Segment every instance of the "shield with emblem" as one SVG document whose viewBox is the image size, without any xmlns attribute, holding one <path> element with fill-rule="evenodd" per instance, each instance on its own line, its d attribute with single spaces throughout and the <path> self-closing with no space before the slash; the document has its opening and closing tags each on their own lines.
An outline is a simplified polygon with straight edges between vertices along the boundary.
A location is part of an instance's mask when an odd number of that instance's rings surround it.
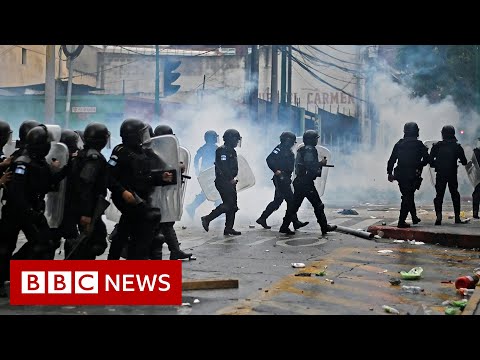
<svg viewBox="0 0 480 360">
<path fill-rule="evenodd" d="M 160 208 L 161 214 L 161 223 L 180 221 L 183 210 L 183 196 L 180 165 L 180 152 L 178 140 L 175 135 L 168 134 L 151 138 L 150 147 L 162 161 L 163 165 L 163 169 L 156 169 L 165 171 L 172 170 L 176 172 L 177 179 L 176 184 L 155 187 L 152 197 L 152 206 Z"/>
<path fill-rule="evenodd" d="M 222 199 L 218 191 L 215 186 L 214 182 L 216 177 L 215 172 L 215 165 L 200 172 L 197 178 L 201 188 L 204 193 L 209 201 L 216 201 Z M 255 177 L 246 159 L 242 155 L 238 154 L 237 156 L 238 164 L 238 173 L 237 178 L 238 182 L 236 188 L 238 193 L 252 187 L 255 185 Z"/>
<path fill-rule="evenodd" d="M 471 158 L 470 159 L 465 167 L 466 172 L 469 179 L 474 188 L 475 187 L 480 183 L 480 169 L 478 160 L 473 150 L 470 152 L 468 152 L 470 156 L 471 157 L 467 157 L 467 159 Z M 465 149 L 465 152 L 467 156 L 467 150 L 467 149 Z"/>
<path fill-rule="evenodd" d="M 329 167 L 322 167 L 321 176 L 316 178 L 314 182 L 315 187 L 320 197 L 324 195 L 329 170 Z M 315 148 L 317 149 L 318 157 L 319 162 L 320 161 L 326 158 L 328 166 L 331 162 L 333 158 L 329 149 L 325 147 L 320 145 L 316 145 Z M 294 151 L 296 159 L 296 154 L 299 149 L 304 146 L 304 142 L 299 142 Z M 296 177 L 295 171 L 293 175 L 292 182 Z"/>
<path fill-rule="evenodd" d="M 436 173 L 435 169 L 430 166 L 430 164 L 429 163 L 426 167 L 429 174 L 430 180 L 433 186 L 435 187 L 436 181 Z M 430 155 L 431 151 L 431 150 L 433 146 L 439 140 L 426 140 L 425 142 L 424 140 L 424 144 L 427 148 Z"/>
<path fill-rule="evenodd" d="M 45 212 L 44 214 L 51 229 L 52 228 L 58 228 L 63 220 L 64 207 L 65 203 L 65 192 L 67 179 L 65 178 L 60 182 L 55 191 L 48 192 L 45 198 Z M 65 144 L 58 142 L 52 142 L 50 151 L 46 157 L 47 164 L 51 164 L 54 159 L 59 161 L 60 165 L 58 168 L 52 166 L 52 171 L 60 171 L 67 163 L 69 159 L 69 153 L 68 148 Z"/>
</svg>

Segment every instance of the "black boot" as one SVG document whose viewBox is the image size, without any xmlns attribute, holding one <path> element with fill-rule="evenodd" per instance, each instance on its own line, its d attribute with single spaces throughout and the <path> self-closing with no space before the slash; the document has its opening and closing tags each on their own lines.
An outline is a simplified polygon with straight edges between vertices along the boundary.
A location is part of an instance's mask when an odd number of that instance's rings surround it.
<svg viewBox="0 0 480 360">
<path fill-rule="evenodd" d="M 279 230 L 279 232 L 287 235 L 295 235 L 295 232 L 289 229 L 291 228 L 287 227 L 281 226 Z"/>
<path fill-rule="evenodd" d="M 473 218 L 475 219 L 479 219 L 479 214 L 478 209 L 477 211 L 473 211 Z"/>
<path fill-rule="evenodd" d="M 401 222 L 399 221 L 397 225 L 397 228 L 409 228 L 410 226 L 411 225 L 405 222 Z"/>
<path fill-rule="evenodd" d="M 206 232 L 207 231 L 208 233 L 209 229 L 209 225 L 210 221 L 208 220 L 207 216 L 203 216 L 205 217 L 201 217 L 201 219 L 202 225 Z"/>
<path fill-rule="evenodd" d="M 435 225 L 441 225 L 442 219 L 442 214 L 441 212 L 437 212 L 436 214 L 436 218 Z"/>
<path fill-rule="evenodd" d="M 265 229 L 271 229 L 271 226 L 268 226 L 266 222 L 266 218 L 265 218 L 261 216 L 262 217 L 260 217 L 256 220 L 256 224 L 257 223 L 263 227 Z"/>
<path fill-rule="evenodd" d="M 189 259 L 191 258 L 193 254 L 191 253 L 185 253 L 185 252 L 181 250 L 177 250 L 175 251 L 171 251 L 170 254 L 170 260 L 176 260 Z"/>
<path fill-rule="evenodd" d="M 414 225 L 420 223 L 421 221 L 421 219 L 417 217 L 413 218 L 412 216 L 412 222 Z"/>
<path fill-rule="evenodd" d="M 301 228 L 309 224 L 309 222 L 302 222 L 297 219 L 296 218 L 293 222 L 294 229 L 297 230 L 300 228 Z"/>
<path fill-rule="evenodd" d="M 224 229 L 224 235 L 241 235 L 241 232 L 237 231 L 233 229 Z"/>
<path fill-rule="evenodd" d="M 336 225 L 330 225 L 328 223 L 326 227 L 321 229 L 322 233 L 322 235 L 326 235 L 328 231 L 329 232 L 334 231 L 338 228 L 337 227 Z"/>
<path fill-rule="evenodd" d="M 467 221 L 462 221 L 459 214 L 457 214 L 459 215 L 455 214 L 455 224 L 465 224 L 469 222 Z"/>
</svg>

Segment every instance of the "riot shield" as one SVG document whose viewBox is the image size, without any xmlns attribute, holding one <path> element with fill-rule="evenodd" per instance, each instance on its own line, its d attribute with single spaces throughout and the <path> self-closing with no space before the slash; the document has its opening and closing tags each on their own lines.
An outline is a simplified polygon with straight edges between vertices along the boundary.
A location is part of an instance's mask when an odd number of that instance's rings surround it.
<svg viewBox="0 0 480 360">
<path fill-rule="evenodd" d="M 47 129 L 49 136 L 49 140 L 52 142 L 60 142 L 61 136 L 61 128 L 59 125 L 55 125 L 49 124 L 47 125 L 45 125 Z"/>
<path fill-rule="evenodd" d="M 429 165 L 431 164 L 427 165 L 427 166 L 430 177 L 431 182 L 434 187 L 435 187 L 436 179 L 436 170 Z M 428 148 L 429 155 L 430 154 L 433 144 L 434 144 L 439 141 L 433 140 L 426 140 L 428 141 L 424 141 L 424 145 Z"/>
<path fill-rule="evenodd" d="M 114 204 L 111 198 L 111 193 L 108 189 L 107 193 L 106 200 L 111 203 L 105 211 L 105 215 L 107 219 L 113 222 L 118 223 L 122 214 Z"/>
<path fill-rule="evenodd" d="M 183 175 L 189 176 L 189 173 L 191 161 L 191 155 L 188 149 L 184 147 L 180 146 L 179 149 L 179 161 L 183 163 L 185 167 L 185 171 L 184 171 Z M 182 206 L 183 206 L 186 190 L 187 183 L 188 179 L 184 178 L 183 180 L 182 178 L 182 196 L 181 198 L 182 202 Z"/>
<path fill-rule="evenodd" d="M 205 194 L 207 199 L 210 201 L 216 201 L 222 198 L 215 186 L 215 165 L 200 172 L 197 178 L 202 190 Z M 237 178 L 238 182 L 236 188 L 238 193 L 240 192 L 254 186 L 255 184 L 255 177 L 246 159 L 241 155 L 237 155 L 238 165 L 238 173 Z"/>
<path fill-rule="evenodd" d="M 177 184 L 156 187 L 152 196 L 152 205 L 161 209 L 161 223 L 178 221 L 181 219 L 183 208 L 183 201 L 180 165 L 180 153 L 178 140 L 175 135 L 171 135 L 169 134 L 155 137 L 151 139 L 150 147 L 161 159 L 165 163 L 165 168 L 160 170 L 176 170 L 177 174 Z"/>
<path fill-rule="evenodd" d="M 467 174 L 468 177 L 474 188 L 475 187 L 480 183 L 480 169 L 477 157 L 476 157 L 474 152 L 472 152 L 472 156 L 471 156 L 470 160 L 465 167 Z"/>
<path fill-rule="evenodd" d="M 57 188 L 58 190 L 47 193 L 45 200 L 45 216 L 50 227 L 51 228 L 58 228 L 63 220 L 63 216 L 65 203 L 65 192 L 67 179 L 63 179 Z M 69 153 L 68 148 L 65 144 L 57 142 L 51 142 L 51 149 L 46 158 L 47 163 L 51 163 L 53 158 L 60 162 L 60 169 L 66 165 L 69 159 Z M 56 169 L 53 171 L 60 171 Z"/>
<path fill-rule="evenodd" d="M 10 157 L 16 149 L 16 140 L 10 140 L 3 148 L 3 152 L 5 157 Z"/>
<path fill-rule="evenodd" d="M 323 167 L 322 170 L 321 177 L 317 177 L 314 182 L 316 188 L 319 196 L 323 196 L 325 191 L 326 183 L 328 175 L 329 167 Z M 332 158 L 330 150 L 320 145 L 316 145 L 318 156 L 318 160 L 320 161 L 326 158 L 327 162 L 327 165 L 330 165 Z M 296 153 L 298 149 L 304 146 L 303 142 L 299 143 L 294 151 L 296 159 Z M 293 175 L 292 182 L 296 177 L 295 171 Z"/>
</svg>

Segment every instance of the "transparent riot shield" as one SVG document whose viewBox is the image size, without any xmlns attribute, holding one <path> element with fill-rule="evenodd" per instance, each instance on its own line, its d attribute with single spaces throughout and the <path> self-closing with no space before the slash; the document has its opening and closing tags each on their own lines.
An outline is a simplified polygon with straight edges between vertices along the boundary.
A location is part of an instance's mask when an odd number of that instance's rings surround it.
<svg viewBox="0 0 480 360">
<path fill-rule="evenodd" d="M 65 203 L 65 192 L 67 179 L 63 179 L 60 183 L 56 191 L 48 192 L 45 199 L 45 216 L 50 227 L 51 228 L 58 228 L 63 220 L 63 216 Z M 51 163 L 54 158 L 60 162 L 60 166 L 57 170 L 56 168 L 52 171 L 58 171 L 66 165 L 69 159 L 69 153 L 68 148 L 65 144 L 57 142 L 51 142 L 51 149 L 46 158 L 47 163 Z"/>
<path fill-rule="evenodd" d="M 317 177 L 314 182 L 316 188 L 319 196 L 323 196 L 325 189 L 328 176 L 329 167 L 323 167 L 322 170 L 321 177 Z M 320 145 L 316 145 L 318 156 L 318 160 L 320 161 L 326 158 L 327 161 L 327 165 L 331 165 L 332 156 L 330 150 Z M 296 154 L 299 148 L 303 147 L 305 145 L 302 143 L 297 143 L 297 147 L 294 151 L 295 157 L 296 159 Z M 294 172 L 292 182 L 296 177 L 295 170 Z"/>
<path fill-rule="evenodd" d="M 59 125 L 55 125 L 49 124 L 50 125 L 45 125 L 47 129 L 49 136 L 49 140 L 53 142 L 59 142 L 61 138 L 61 128 Z"/>
<path fill-rule="evenodd" d="M 157 186 L 152 196 L 152 205 L 159 208 L 161 212 L 161 223 L 179 221 L 181 218 L 183 210 L 183 197 L 180 166 L 180 153 L 178 140 L 175 135 L 163 135 L 152 138 L 150 147 L 161 159 L 164 162 L 165 166 L 162 170 L 176 170 L 177 174 L 177 183 L 175 184 L 163 186 Z"/>
<path fill-rule="evenodd" d="M 188 149 L 184 147 L 180 146 L 179 149 L 179 161 L 182 162 L 185 167 L 185 171 L 184 171 L 183 175 L 189 176 L 190 167 L 191 161 L 191 155 Z M 186 191 L 187 183 L 188 179 L 184 178 L 186 179 L 182 179 L 182 188 L 181 186 L 182 194 L 182 207 L 183 205 Z"/>
<path fill-rule="evenodd" d="M 202 189 L 206 196 L 209 201 L 216 201 L 222 198 L 215 186 L 215 165 L 200 172 L 197 178 Z M 255 177 L 246 159 L 241 155 L 237 155 L 238 165 L 238 173 L 237 178 L 238 182 L 236 188 L 238 192 L 245 190 L 255 185 Z"/>
<path fill-rule="evenodd" d="M 427 165 L 428 171 L 430 175 L 430 179 L 433 186 L 435 187 L 436 179 L 436 170 L 429 165 L 431 164 Z M 428 148 L 429 155 L 430 154 L 433 144 L 434 144 L 439 141 L 437 140 L 426 140 L 428 141 L 424 141 L 424 145 Z"/>
<path fill-rule="evenodd" d="M 16 140 L 10 140 L 3 148 L 3 152 L 5 157 L 10 157 L 16 149 Z"/>
<path fill-rule="evenodd" d="M 106 209 L 105 213 L 106 219 L 107 219 L 113 222 L 118 223 L 122 214 L 121 213 L 115 206 L 112 199 L 111 200 L 111 195 L 112 195 L 110 191 L 107 191 L 107 195 L 106 200 L 110 202 L 110 206 Z"/>
<path fill-rule="evenodd" d="M 468 177 L 473 187 L 476 187 L 480 182 L 480 169 L 477 157 L 476 157 L 474 152 L 472 150 L 472 156 L 471 154 L 470 160 L 465 167 L 467 174 Z"/>
</svg>

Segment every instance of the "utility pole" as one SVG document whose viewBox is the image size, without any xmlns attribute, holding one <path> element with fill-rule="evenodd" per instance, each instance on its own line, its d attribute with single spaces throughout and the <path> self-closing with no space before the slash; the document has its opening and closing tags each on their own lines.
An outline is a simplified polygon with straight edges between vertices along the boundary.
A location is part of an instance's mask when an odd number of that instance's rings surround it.
<svg viewBox="0 0 480 360">
<path fill-rule="evenodd" d="M 275 124 L 278 119 L 278 75 L 278 55 L 277 53 L 278 49 L 278 45 L 272 45 L 272 60 L 271 65 L 272 63 L 271 78 L 271 94 L 272 116 L 272 123 Z"/>
<path fill-rule="evenodd" d="M 53 124 L 55 117 L 55 45 L 46 45 L 46 66 L 45 89 L 45 124 Z"/>
<path fill-rule="evenodd" d="M 283 45 L 282 47 L 281 45 L 281 80 L 280 101 L 281 105 L 285 105 L 286 103 L 286 93 L 287 89 L 286 85 L 287 77 L 287 55 L 286 50 L 287 52 L 287 46 Z"/>
<path fill-rule="evenodd" d="M 67 57 L 67 66 L 69 73 L 67 89 L 66 108 L 65 124 L 65 128 L 68 129 L 69 127 L 69 121 L 70 115 L 72 86 L 73 70 L 73 65 L 74 59 L 70 58 L 72 57 Z"/>
<path fill-rule="evenodd" d="M 156 63 L 155 70 L 156 68 L 155 79 L 155 120 L 159 122 L 160 110 L 159 91 L 160 87 L 159 82 L 160 71 L 159 66 L 159 46 L 155 44 L 156 50 Z"/>
<path fill-rule="evenodd" d="M 292 100 L 292 62 L 291 55 L 292 49 L 291 45 L 288 45 L 287 48 L 288 60 L 287 75 L 288 79 L 287 98 L 287 103 L 290 107 Z"/>
<path fill-rule="evenodd" d="M 258 95 L 259 73 L 259 60 L 258 45 L 252 45 L 251 60 L 251 69 L 250 73 L 251 75 L 249 87 L 250 88 L 249 101 L 250 108 L 251 112 L 251 117 L 254 123 L 258 123 Z"/>
</svg>

